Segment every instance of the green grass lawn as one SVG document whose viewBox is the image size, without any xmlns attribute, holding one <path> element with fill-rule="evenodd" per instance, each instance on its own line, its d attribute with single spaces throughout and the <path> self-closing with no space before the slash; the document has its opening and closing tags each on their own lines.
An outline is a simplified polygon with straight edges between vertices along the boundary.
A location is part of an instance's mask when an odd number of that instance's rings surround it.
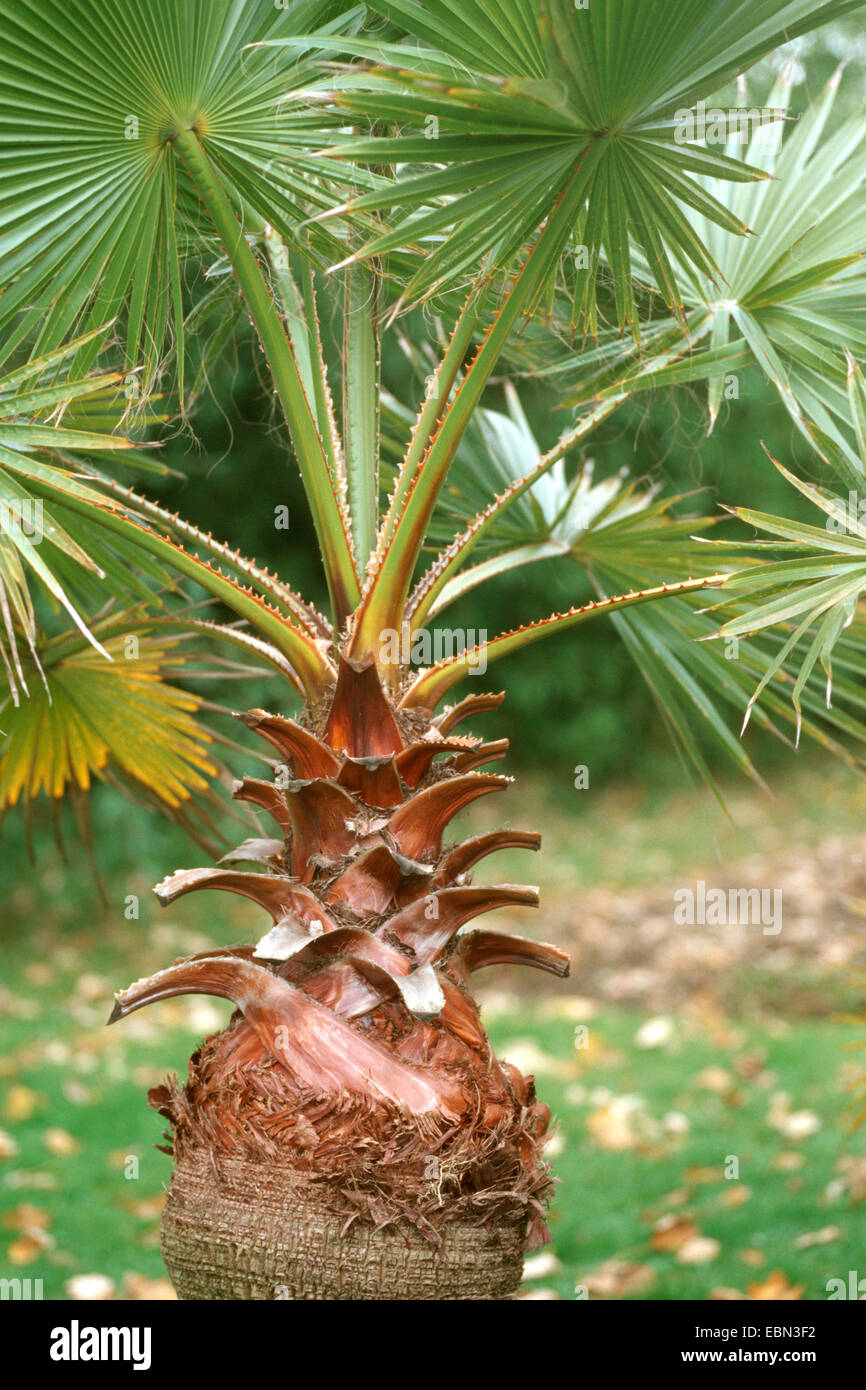
<svg viewBox="0 0 866 1390">
<path fill-rule="evenodd" d="M 811 1021 L 787 1029 L 732 1026 L 726 1040 L 716 1036 L 719 1020 L 674 1022 L 672 1038 L 662 1046 L 641 1049 L 633 1041 L 644 1019 L 638 1014 L 604 1011 L 588 1023 L 590 1048 L 575 1053 L 571 1020 L 543 1018 L 497 1019 L 493 1032 L 500 1053 L 509 1056 L 509 1045 L 528 1035 L 549 1056 L 575 1068 L 580 1080 L 540 1074 L 537 1085 L 559 1118 L 560 1150 L 553 1162 L 560 1183 L 550 1222 L 560 1269 L 537 1282 L 566 1298 L 605 1262 L 615 1258 L 652 1270 L 635 1273 L 647 1286 L 634 1296 L 668 1299 L 705 1298 L 721 1287 L 743 1292 L 778 1269 L 809 1298 L 826 1298 L 826 1279 L 857 1267 L 866 1275 L 866 1206 L 852 1206 L 850 1192 L 838 1181 L 840 1158 L 863 1153 L 862 1137 L 847 1143 L 839 1136 L 844 1106 L 844 1043 L 850 1040 L 850 1029 Z M 780 1091 L 790 1095 L 789 1115 L 808 1112 L 815 1132 L 794 1143 L 771 1124 Z M 697 1257 L 696 1237 L 718 1241 L 718 1250 L 705 1262 L 681 1264 L 675 1250 L 659 1250 L 666 1233 L 685 1255 L 687 1236 Z M 839 1229 L 831 1243 L 797 1250 L 797 1238 L 832 1226 Z M 623 1127 L 621 1115 L 636 1117 Z"/>
<path fill-rule="evenodd" d="M 528 1044 L 537 1051 L 538 1087 L 559 1118 L 554 1164 L 559 1181 L 551 1222 L 559 1267 L 533 1284 L 565 1298 L 612 1257 L 638 1265 L 636 1297 L 704 1299 L 721 1286 L 742 1291 L 779 1269 L 805 1298 L 825 1298 L 828 1278 L 866 1267 L 866 1206 L 853 1206 L 839 1169 L 840 1156 L 863 1154 L 863 1139 L 840 1136 L 847 1027 L 813 1022 L 764 1028 L 690 1018 L 673 1024 L 673 1035 L 661 1046 L 639 1048 L 634 1037 L 645 1020 L 635 1012 L 603 1011 L 588 1019 L 588 1047 L 574 1048 L 574 1019 L 550 1016 L 560 1005 L 523 1003 L 507 1016 L 492 999 L 492 1032 L 499 1051 L 523 1062 Z M 45 1297 L 63 1297 L 65 1281 L 77 1273 L 101 1273 L 123 1291 L 125 1274 L 162 1278 L 158 1242 L 159 1200 L 170 1173 L 170 1159 L 156 1149 L 163 1122 L 146 1107 L 144 1092 L 168 1070 L 181 1069 L 196 1039 L 231 1010 L 209 1001 L 172 1001 L 106 1032 L 98 1027 L 106 1008 L 99 999 L 65 998 L 62 968 L 51 985 L 28 985 L 23 958 L 10 972 L 12 988 L 34 1016 L 2 1021 L 0 1051 L 5 1056 L 2 1128 L 17 1150 L 0 1161 L 0 1263 L 6 1273 L 43 1278 Z M 719 1242 L 707 1263 L 679 1264 L 676 1251 L 652 1249 L 653 1224 L 666 1216 L 678 1219 L 669 1240 L 683 1231 Z M 795 1141 L 787 1140 L 767 1119 L 779 1091 L 789 1093 L 791 1112 L 810 1111 L 815 1132 Z M 827 1227 L 839 1229 L 831 1243 L 797 1250 L 796 1239 Z M 28 1236 L 28 1206 L 48 1225 Z M 91 968 L 82 993 L 98 996 L 99 977 Z M 732 1156 L 739 1162 L 739 1182 L 722 1176 Z M 95 952 L 105 965 L 110 950 Z"/>
</svg>

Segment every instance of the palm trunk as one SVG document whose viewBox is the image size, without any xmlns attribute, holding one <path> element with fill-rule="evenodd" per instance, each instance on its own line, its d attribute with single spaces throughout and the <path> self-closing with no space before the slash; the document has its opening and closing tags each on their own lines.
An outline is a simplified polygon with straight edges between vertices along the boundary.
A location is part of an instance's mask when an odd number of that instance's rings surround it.
<svg viewBox="0 0 866 1390">
<path fill-rule="evenodd" d="M 176 1165 L 162 1222 L 162 1255 L 177 1292 L 184 1300 L 243 1299 L 405 1300 L 500 1299 L 511 1297 L 520 1283 L 526 1230 L 525 1214 L 516 1206 L 512 1213 L 485 1223 L 476 1216 L 452 1217 L 434 1240 L 420 1230 L 414 1217 L 400 1217 L 381 1227 L 360 1212 L 349 1215 L 330 1204 L 328 1185 L 286 1163 L 224 1158 L 215 1171 L 210 1150 L 199 1149 Z"/>
<path fill-rule="evenodd" d="M 253 710 L 244 721 L 276 746 L 281 757 L 272 782 L 244 779 L 235 794 L 269 811 L 280 827 L 280 839 L 248 841 L 226 860 L 256 863 L 256 873 L 227 869 L 178 871 L 156 889 L 163 903 L 198 888 L 224 888 L 253 898 L 270 913 L 274 926 L 258 947 L 228 947 L 183 961 L 119 994 L 113 1019 L 169 995 L 202 991 L 233 999 L 239 1010 L 226 1030 L 208 1039 L 191 1060 L 187 1084 L 157 1087 L 150 1101 L 169 1121 L 176 1165 L 163 1220 L 163 1255 L 179 1295 L 188 1299 L 507 1298 L 519 1287 L 524 1247 L 542 1244 L 550 1173 L 541 1157 L 550 1111 L 535 1100 L 533 1081 L 495 1058 L 469 987 L 474 970 L 513 960 L 564 975 L 568 960 L 552 947 L 495 932 L 459 930 L 473 917 L 503 905 L 536 903 L 534 888 L 471 886 L 468 871 L 479 859 L 503 846 L 539 847 L 538 836 L 496 831 L 448 848 L 442 845 L 450 817 L 479 796 L 508 784 L 474 770 L 505 748 L 452 733 L 466 715 L 495 708 L 502 697 L 474 696 L 439 717 L 400 710 L 385 694 L 373 667 L 344 661 L 331 700 L 298 723 Z"/>
</svg>

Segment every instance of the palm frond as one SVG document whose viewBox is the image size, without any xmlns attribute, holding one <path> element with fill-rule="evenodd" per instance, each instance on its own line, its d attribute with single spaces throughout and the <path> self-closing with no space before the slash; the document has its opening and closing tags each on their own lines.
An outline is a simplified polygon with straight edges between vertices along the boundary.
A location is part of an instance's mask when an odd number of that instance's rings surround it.
<svg viewBox="0 0 866 1390">
<path fill-rule="evenodd" d="M 675 314 L 684 314 L 673 257 L 701 275 L 719 278 L 716 259 L 688 219 L 694 209 L 725 234 L 747 234 L 750 225 L 701 185 L 699 175 L 748 183 L 766 178 L 762 170 L 699 143 L 686 124 L 693 106 L 785 41 L 857 7 L 845 0 L 816 5 L 800 0 L 766 0 L 757 8 L 748 0 L 604 0 L 577 9 L 569 0 L 519 0 L 498 9 L 495 26 L 486 0 L 444 7 L 436 0 L 383 0 L 375 7 L 422 44 L 371 68 L 367 91 L 356 75 L 335 100 L 348 121 L 391 122 L 398 134 L 348 140 L 324 152 L 334 157 L 404 168 L 394 187 L 355 196 L 338 213 L 389 209 L 389 229 L 369 239 L 358 254 L 372 256 L 419 244 L 425 254 L 403 294 L 414 301 L 457 281 L 469 264 L 507 264 L 563 199 L 575 166 L 593 152 L 591 183 L 573 213 L 560 250 L 584 248 L 587 260 L 575 292 L 576 316 L 594 331 L 597 321 L 595 271 L 602 251 L 614 278 L 617 321 L 638 330 L 632 279 L 632 243 L 639 248 L 654 282 Z M 781 113 L 734 108 L 724 113 L 717 135 L 766 121 Z M 441 73 L 442 56 L 453 62 L 451 75 Z M 431 49 L 439 61 L 424 66 Z M 460 237 L 444 235 L 459 225 Z"/>
<path fill-rule="evenodd" d="M 39 650 L 41 677 L 31 681 L 31 697 L 14 706 L 9 696 L 0 708 L 0 726 L 4 735 L 0 769 L 0 809 L 36 799 L 41 791 L 56 799 L 75 789 L 85 791 L 109 770 L 174 810 L 206 789 L 217 768 L 207 748 L 211 736 L 196 717 L 200 699 L 167 680 L 172 673 L 183 674 L 184 658 L 165 634 L 162 638 L 125 635 L 105 640 L 107 659 L 87 645 L 65 654 L 62 644 L 47 644 Z"/>
<path fill-rule="evenodd" d="M 310 115 L 294 107 L 276 108 L 292 85 L 292 76 L 270 55 L 252 50 L 241 60 L 243 45 L 283 32 L 344 24 L 359 7 L 337 3 L 252 7 L 227 0 L 144 0 L 132 11 L 120 0 L 96 4 L 74 0 L 57 10 L 37 3 L 4 0 L 0 10 L 4 40 L 0 63 L 0 133 L 4 154 L 0 180 L 0 233 L 4 290 L 0 304 L 0 326 L 7 330 L 6 354 L 35 335 L 40 353 L 53 349 L 75 329 L 97 329 L 123 311 L 127 370 L 145 362 L 145 386 L 150 383 L 173 335 L 182 394 L 184 322 L 183 264 L 200 256 L 210 229 L 202 225 L 194 187 L 173 153 L 172 139 L 178 128 L 196 127 L 231 186 L 278 229 L 291 237 L 314 197 L 298 138 L 310 129 Z M 82 347 L 79 370 L 93 364 L 102 338 Z M 308 80 L 311 69 L 300 64 L 299 76 Z"/>
<path fill-rule="evenodd" d="M 717 415 L 730 362 L 708 360 L 707 351 L 743 346 L 773 384 L 800 429 L 808 418 L 851 455 L 850 430 L 839 429 L 847 422 L 845 347 L 866 347 L 857 319 L 866 284 L 863 266 L 862 207 L 866 170 L 866 121 L 858 112 L 830 135 L 826 134 L 841 76 L 840 70 L 775 150 L 765 131 L 757 131 L 743 155 L 771 166 L 775 179 L 759 189 L 702 181 L 738 215 L 749 218 L 757 237 L 737 244 L 719 236 L 709 221 L 694 209 L 688 214 L 697 234 L 710 244 L 724 277 L 723 291 L 683 266 L 680 273 L 684 300 L 690 309 L 710 308 L 701 330 L 710 347 L 695 356 L 709 364 L 709 404 L 711 423 Z M 769 100 L 787 105 L 790 88 L 784 72 Z"/>
</svg>

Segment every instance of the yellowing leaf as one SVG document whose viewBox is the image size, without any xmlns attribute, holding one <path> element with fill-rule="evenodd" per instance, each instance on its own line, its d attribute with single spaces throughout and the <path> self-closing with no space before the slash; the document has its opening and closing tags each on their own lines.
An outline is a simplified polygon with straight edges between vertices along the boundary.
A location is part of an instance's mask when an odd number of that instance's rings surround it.
<svg viewBox="0 0 866 1390">
<path fill-rule="evenodd" d="M 47 691 L 39 677 L 30 682 L 30 697 L 15 707 L 9 701 L 0 711 L 2 726 L 8 735 L 0 762 L 0 807 L 35 798 L 41 791 L 60 798 L 71 785 L 85 790 L 111 767 L 173 808 L 208 786 L 206 776 L 217 771 L 202 747 L 210 736 L 193 716 L 200 703 L 195 696 L 165 682 L 165 668 L 182 664 L 169 645 L 141 637 L 137 647 L 128 648 L 123 638 L 106 643 L 110 661 L 88 646 L 46 668 Z"/>
</svg>

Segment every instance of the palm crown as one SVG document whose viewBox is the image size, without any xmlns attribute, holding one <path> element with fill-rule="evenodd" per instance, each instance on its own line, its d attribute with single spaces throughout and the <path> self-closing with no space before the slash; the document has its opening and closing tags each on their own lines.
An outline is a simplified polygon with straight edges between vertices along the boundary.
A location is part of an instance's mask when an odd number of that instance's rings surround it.
<svg viewBox="0 0 866 1390">
<path fill-rule="evenodd" d="M 182 817 L 214 768 L 196 699 L 179 687 L 191 639 L 229 645 L 302 699 L 298 720 L 256 709 L 242 719 L 277 751 L 272 780 L 243 779 L 234 794 L 272 816 L 279 836 L 249 839 L 213 870 L 178 871 L 156 890 L 162 902 L 198 888 L 230 889 L 260 903 L 274 924 L 261 942 L 181 962 L 119 995 L 115 1017 L 172 993 L 207 991 L 232 997 L 242 1014 L 201 1052 L 192 1091 L 159 1093 L 181 1160 L 200 1143 L 260 1155 L 303 1122 L 326 1145 L 321 1095 L 349 1094 L 380 1109 L 354 1111 L 350 1125 L 385 1150 L 408 1123 L 417 1138 L 431 1115 L 459 1135 L 454 1200 L 476 1201 L 490 1145 L 468 1152 L 466 1132 L 497 1133 L 508 1159 L 515 1223 L 540 1232 L 545 1114 L 526 1079 L 494 1062 L 468 986 L 474 969 L 508 960 L 562 973 L 567 963 L 553 947 L 462 926 L 483 911 L 537 900 L 530 888 L 472 886 L 471 866 L 504 845 L 538 848 L 535 835 L 505 831 L 447 846 L 449 819 L 508 780 L 476 770 L 506 751 L 455 729 L 501 697 L 475 694 L 435 712 L 466 676 L 548 635 L 610 613 L 682 748 L 706 777 L 699 731 L 752 770 L 724 715 L 727 703 L 783 733 L 786 721 L 844 753 L 865 728 L 808 683 L 820 659 L 844 698 L 858 676 L 857 602 L 866 580 L 862 523 L 847 535 L 741 512 L 774 539 L 762 546 L 705 538 L 713 519 L 679 516 L 672 501 L 621 477 L 598 481 L 567 457 L 628 397 L 661 386 L 706 380 L 714 420 L 729 370 L 757 362 L 823 463 L 848 488 L 857 488 L 866 464 L 864 386 L 854 356 L 863 346 L 858 198 L 866 173 L 862 116 L 827 135 L 837 78 L 792 131 L 781 130 L 790 92 L 784 74 L 759 108 L 745 97 L 716 115 L 714 140 L 683 128 L 695 108 L 781 43 L 860 7 L 857 0 L 594 0 L 588 8 L 560 0 L 382 0 L 370 6 L 297 0 L 284 7 L 174 0 L 71 0 L 62 10 L 2 0 L 0 242 L 4 248 L 0 396 L 0 650 L 8 679 L 0 795 L 5 803 L 87 787 L 93 775 L 120 777 Z M 253 324 L 302 478 L 327 584 L 329 611 L 320 612 L 279 577 L 126 486 L 112 464 L 161 470 L 152 427 L 189 409 L 243 309 Z M 422 640 L 449 605 L 506 572 L 535 562 L 576 565 L 596 597 L 522 627 L 440 651 Z M 433 298 L 448 332 L 405 347 L 427 376 L 420 402 L 398 401 L 381 383 L 380 342 L 405 312 Z M 553 380 L 575 409 L 568 430 L 542 453 L 509 383 L 504 414 L 484 394 L 501 368 Z M 333 396 L 319 318 L 341 313 L 341 394 Z M 244 1141 L 226 1121 L 223 1095 L 242 1065 Z M 218 309 L 226 326 L 189 367 L 204 307 Z M 711 636 L 754 634 L 745 660 L 726 664 Z M 39 627 L 46 594 L 70 622 Z M 190 295 L 190 273 L 206 264 L 206 288 Z M 199 594 L 234 618 L 209 617 Z M 830 494 L 798 484 L 821 507 Z"/>
</svg>

